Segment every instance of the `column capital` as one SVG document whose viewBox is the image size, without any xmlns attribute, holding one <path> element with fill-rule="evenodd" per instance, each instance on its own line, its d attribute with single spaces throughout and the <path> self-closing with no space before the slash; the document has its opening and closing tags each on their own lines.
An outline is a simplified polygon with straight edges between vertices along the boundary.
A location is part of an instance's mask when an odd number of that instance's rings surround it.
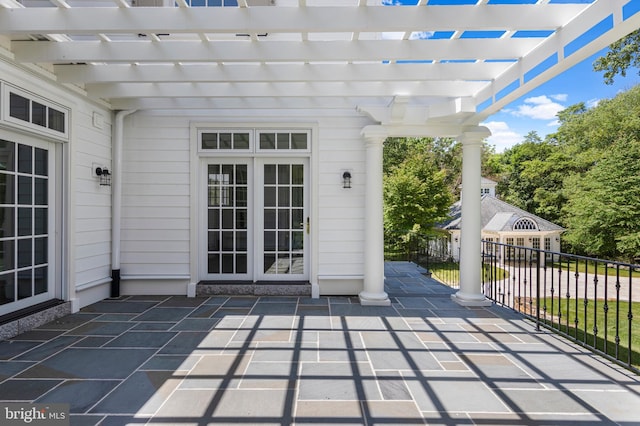
<svg viewBox="0 0 640 426">
<path fill-rule="evenodd" d="M 458 135 L 458 140 L 464 145 L 472 145 L 481 144 L 482 141 L 491 135 L 491 131 L 487 127 L 483 126 L 469 126 L 463 128 L 459 136 Z"/>
<path fill-rule="evenodd" d="M 362 136 L 368 144 L 381 144 L 385 141 L 389 134 L 385 126 L 379 125 L 370 125 L 363 128 L 361 132 Z"/>
</svg>

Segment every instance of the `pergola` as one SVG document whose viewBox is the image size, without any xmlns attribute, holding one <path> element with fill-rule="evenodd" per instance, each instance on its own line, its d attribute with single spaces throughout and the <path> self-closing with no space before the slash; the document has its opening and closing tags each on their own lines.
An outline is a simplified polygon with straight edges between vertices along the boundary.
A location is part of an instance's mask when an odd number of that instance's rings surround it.
<svg viewBox="0 0 640 426">
<path fill-rule="evenodd" d="M 113 110 L 184 109 L 225 108 L 241 112 L 248 109 L 356 109 L 379 123 L 362 129 L 367 145 L 366 234 L 374 241 L 382 238 L 382 143 L 387 136 L 451 136 L 463 142 L 463 209 L 461 286 L 457 301 L 470 304 L 483 303 L 476 276 L 479 269 L 480 225 L 480 143 L 490 132 L 479 123 L 512 101 L 627 34 L 640 27 L 640 0 L 261 0 L 0 0 L 0 56 L 22 64 L 26 69 L 52 79 L 94 99 Z M 365 253 L 365 289 L 363 299 L 383 303 L 381 245 L 368 243 Z"/>
</svg>

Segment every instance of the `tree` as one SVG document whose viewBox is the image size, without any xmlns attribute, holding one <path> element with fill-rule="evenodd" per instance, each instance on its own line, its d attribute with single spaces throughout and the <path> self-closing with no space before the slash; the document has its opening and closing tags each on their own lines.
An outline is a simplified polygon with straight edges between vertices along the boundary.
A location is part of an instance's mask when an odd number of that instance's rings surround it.
<svg viewBox="0 0 640 426">
<path fill-rule="evenodd" d="M 428 152 L 422 152 L 407 158 L 400 164 L 396 166 L 384 177 L 384 224 L 386 232 L 386 242 L 388 247 L 407 251 L 412 238 L 417 234 L 425 235 L 433 232 L 434 225 L 445 220 L 452 201 L 452 196 L 445 178 L 446 174 L 443 170 L 439 170 Z"/>
<path fill-rule="evenodd" d="M 632 67 L 640 67 L 640 30 L 636 30 L 620 40 L 610 45 L 610 49 L 605 56 L 598 58 L 594 63 L 594 70 L 599 71 L 604 71 L 604 79 L 606 84 L 613 84 L 614 78 L 618 75 L 625 77 L 628 69 Z"/>
<path fill-rule="evenodd" d="M 611 258 L 623 258 L 631 261 L 640 258 L 640 139 L 630 138 L 622 138 L 603 152 L 598 162 L 584 176 L 574 175 L 567 183 L 569 201 L 565 209 L 569 229 L 564 239 L 577 250 L 586 254 Z"/>
</svg>

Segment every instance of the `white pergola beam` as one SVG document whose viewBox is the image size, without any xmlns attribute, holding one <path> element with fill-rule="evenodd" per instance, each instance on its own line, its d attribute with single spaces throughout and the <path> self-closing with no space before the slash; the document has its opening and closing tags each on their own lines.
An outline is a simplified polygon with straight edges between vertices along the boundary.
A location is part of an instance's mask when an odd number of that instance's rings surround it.
<svg viewBox="0 0 640 426">
<path fill-rule="evenodd" d="M 13 34 L 44 33 L 82 34 L 99 33 L 172 33 L 291 33 L 314 32 L 382 32 L 476 30 L 554 30 L 563 26 L 584 9 L 588 5 L 563 4 L 529 5 L 501 5 L 430 7 L 403 7 L 357 6 L 227 8 L 210 7 L 180 8 L 149 7 L 139 8 L 97 7 L 0 9 L 0 32 Z"/>
<path fill-rule="evenodd" d="M 269 81 L 280 82 L 327 81 L 403 81 L 462 80 L 490 80 L 505 71 L 512 63 L 484 62 L 476 63 L 375 64 L 233 64 L 226 65 L 206 64 L 193 64 L 184 66 L 179 64 L 150 64 L 144 65 L 110 64 L 59 65 L 54 67 L 59 82 L 65 83 L 130 82 L 252 82 Z"/>
<path fill-rule="evenodd" d="M 262 83 L 112 83 L 86 84 L 86 89 L 90 96 L 101 98 L 170 97 L 264 97 L 374 97 L 387 96 L 391 94 L 410 94 L 414 96 L 453 97 L 466 97 L 474 95 L 485 86 L 487 82 L 451 81 L 439 81 L 435 82 L 402 82 L 398 83 L 373 82 L 279 83 L 268 82 Z"/>
<path fill-rule="evenodd" d="M 65 43 L 38 41 L 14 41 L 11 46 L 18 62 L 29 62 L 71 63 L 78 62 L 148 62 L 152 63 L 183 62 L 282 62 L 372 61 L 376 62 L 388 60 L 452 60 L 507 59 L 519 58 L 525 55 L 539 44 L 539 39 L 515 39 L 414 40 L 367 40 L 345 41 L 247 41 L 164 41 L 158 42 L 144 41 L 118 42 L 78 41 Z"/>
</svg>

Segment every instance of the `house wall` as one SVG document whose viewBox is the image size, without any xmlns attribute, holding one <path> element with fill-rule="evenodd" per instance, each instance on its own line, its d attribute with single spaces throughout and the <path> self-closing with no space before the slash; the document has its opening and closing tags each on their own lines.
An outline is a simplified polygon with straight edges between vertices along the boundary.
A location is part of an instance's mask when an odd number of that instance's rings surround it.
<svg viewBox="0 0 640 426">
<path fill-rule="evenodd" d="M 208 111 L 139 111 L 126 118 L 123 154 L 122 246 L 121 257 L 122 290 L 124 294 L 158 293 L 186 294 L 188 286 L 199 281 L 193 262 L 198 255 L 191 233 L 196 200 L 192 200 L 193 173 L 198 173 L 200 166 L 197 157 L 191 157 L 190 123 L 205 123 L 213 128 L 217 125 L 257 128 L 264 126 L 280 125 L 284 128 L 293 125 L 312 129 L 310 225 L 311 229 L 311 257 L 310 282 L 319 285 L 321 294 L 337 293 L 356 294 L 362 287 L 364 236 L 364 143 L 359 132 L 371 122 L 354 111 L 340 110 L 309 111 L 303 110 L 241 110 L 212 110 Z M 342 174 L 346 169 L 352 173 L 352 189 L 342 188 Z"/>
<path fill-rule="evenodd" d="M 102 105 L 90 101 L 79 92 L 71 91 L 57 84 L 46 70 L 34 67 L 19 67 L 0 57 L 0 78 L 2 82 L 34 95 L 34 99 L 43 99 L 68 109 L 68 140 L 62 140 L 44 135 L 40 132 L 7 123 L 0 123 L 0 135 L 4 138 L 15 142 L 44 141 L 52 142 L 54 148 L 49 152 L 56 157 L 55 189 L 55 194 L 49 194 L 50 199 L 55 201 L 56 228 L 49 233 L 56 238 L 55 252 L 50 254 L 50 264 L 55 265 L 56 297 L 73 301 L 73 310 L 108 296 L 111 267 L 110 227 L 111 219 L 111 193 L 109 187 L 101 187 L 92 172 L 94 165 L 111 168 L 111 111 Z"/>
</svg>

